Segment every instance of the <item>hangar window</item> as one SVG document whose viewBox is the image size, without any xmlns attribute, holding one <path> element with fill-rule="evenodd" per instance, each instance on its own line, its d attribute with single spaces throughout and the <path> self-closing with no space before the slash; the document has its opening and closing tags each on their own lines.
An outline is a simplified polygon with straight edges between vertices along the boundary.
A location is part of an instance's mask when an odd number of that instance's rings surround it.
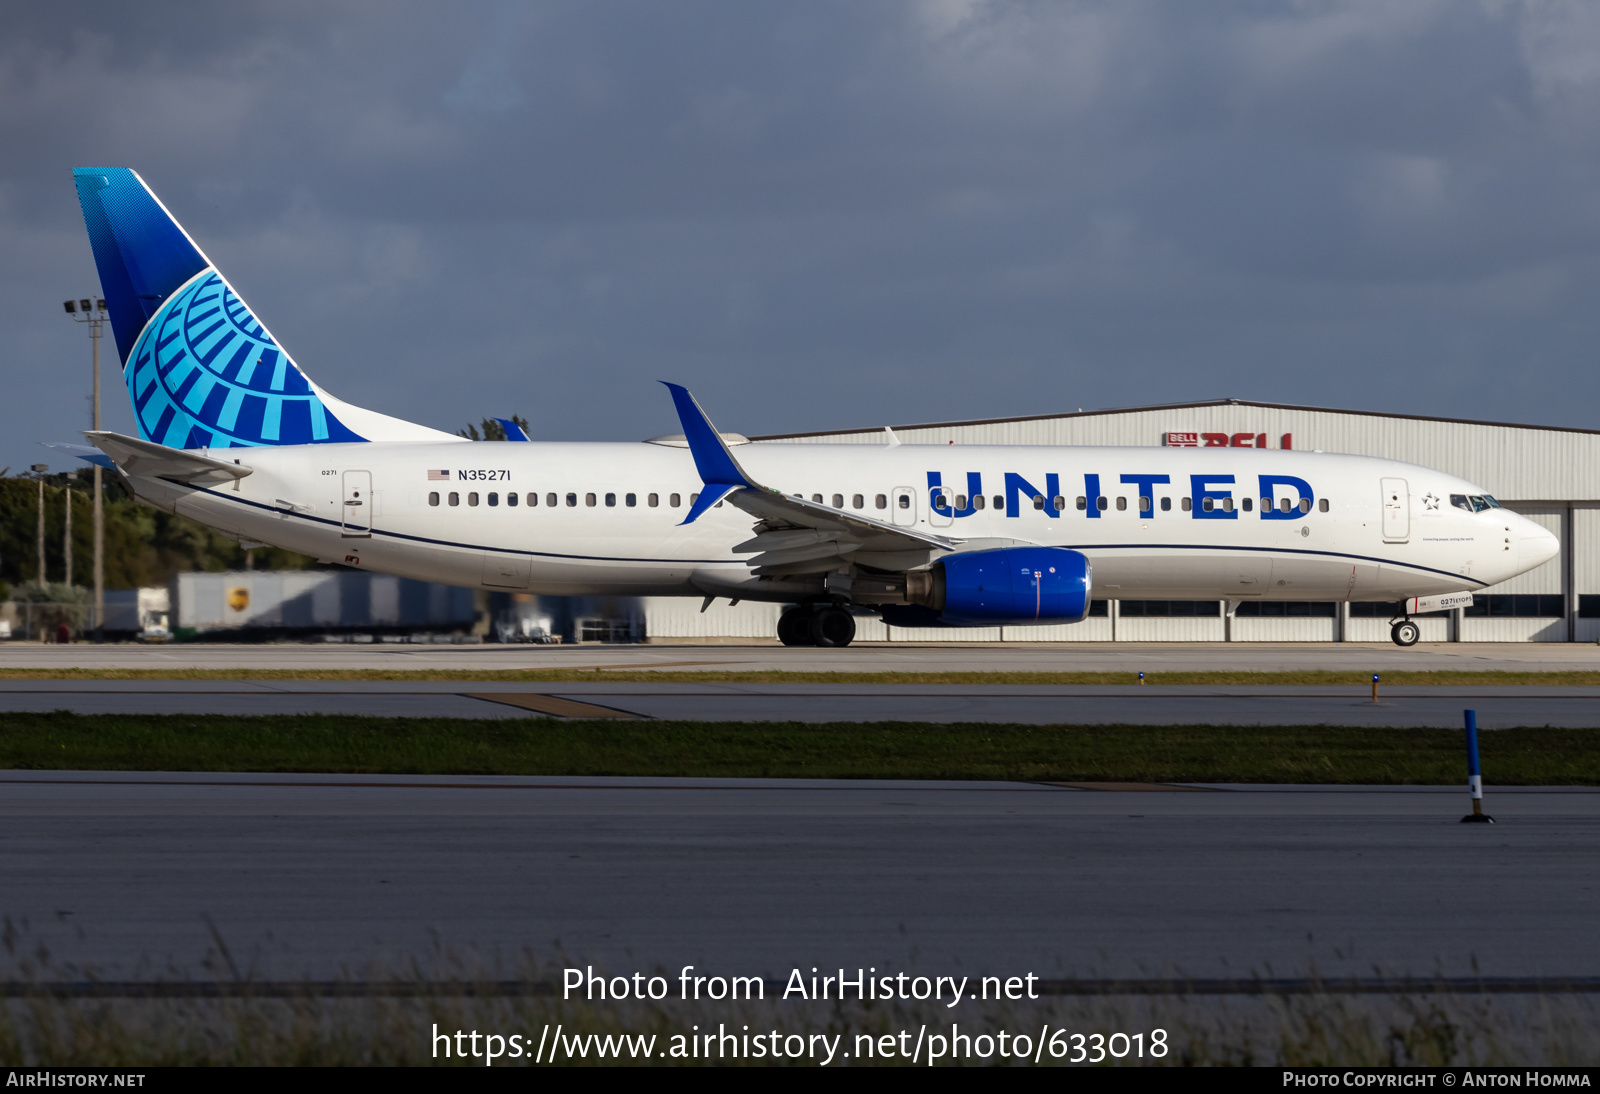
<svg viewBox="0 0 1600 1094">
<path fill-rule="evenodd" d="M 1350 618 L 1374 618 L 1391 619 L 1403 615 L 1403 606 L 1401 602 L 1350 602 L 1349 607 Z M 1412 613 L 1411 618 L 1422 618 L 1445 617 L 1449 615 L 1449 610 L 1424 613 Z M 1484 598 L 1480 596 L 1476 599 L 1481 602 Z"/>
<path fill-rule="evenodd" d="M 1104 618 L 1108 616 L 1108 602 L 1103 600 L 1091 600 L 1088 617 L 1093 617 Z"/>
<path fill-rule="evenodd" d="M 1329 511 L 1329 502 L 1327 498 L 1319 499 L 1318 506 L 1319 512 L 1325 513 Z"/>
<path fill-rule="evenodd" d="M 1334 602 L 1244 601 L 1237 605 L 1236 616 L 1248 618 L 1257 617 L 1272 618 L 1301 617 L 1334 618 L 1337 614 L 1337 606 Z"/>
<path fill-rule="evenodd" d="M 669 494 L 669 507 L 676 508 L 681 505 L 681 495 L 675 493 Z"/>
<path fill-rule="evenodd" d="M 879 494 L 875 496 L 875 508 L 879 509 L 883 509 L 887 508 L 887 495 Z"/>
<path fill-rule="evenodd" d="M 1118 614 L 1123 617 L 1220 617 L 1220 602 L 1213 600 L 1190 601 L 1186 600 L 1124 600 L 1119 602 Z"/>
<path fill-rule="evenodd" d="M 1035 510 L 1043 510 L 1045 507 L 1045 498 L 1041 495 L 1035 495 L 1032 499 L 1032 505 Z"/>
<path fill-rule="evenodd" d="M 434 492 L 430 492 L 428 496 L 428 505 L 437 507 L 440 503 L 440 493 L 436 491 Z"/>
<path fill-rule="evenodd" d="M 1116 500 L 1116 509 L 1119 511 L 1125 511 L 1127 508 L 1127 497 L 1119 496 Z"/>
<path fill-rule="evenodd" d="M 1160 504 L 1161 511 L 1171 511 L 1171 497 L 1162 497 Z"/>
<path fill-rule="evenodd" d="M 854 494 L 852 497 L 852 508 L 859 510 L 865 507 L 864 496 L 860 494 Z"/>
<path fill-rule="evenodd" d="M 460 502 L 460 496 L 458 492 L 451 491 L 448 495 L 448 506 L 459 506 Z"/>
<path fill-rule="evenodd" d="M 910 509 L 911 499 L 910 494 L 898 494 L 896 501 L 899 508 L 904 509 Z"/>
<path fill-rule="evenodd" d="M 1052 505 L 1057 512 L 1066 510 L 1066 498 L 1058 495 L 1053 498 Z"/>
<path fill-rule="evenodd" d="M 617 497 L 615 493 L 609 492 L 605 494 L 605 505 L 608 507 L 615 507 L 617 502 Z"/>
<path fill-rule="evenodd" d="M 1246 497 L 1241 500 L 1241 507 L 1244 512 L 1251 512 L 1254 499 Z M 1270 499 L 1263 498 L 1263 513 L 1271 509 Z"/>
<path fill-rule="evenodd" d="M 479 504 L 479 494 L 476 492 L 469 492 L 467 496 L 467 504 L 474 507 Z"/>
<path fill-rule="evenodd" d="M 585 494 L 585 505 L 588 507 L 595 507 L 597 504 L 597 497 L 595 493 L 590 492 Z"/>
<path fill-rule="evenodd" d="M 1181 510 L 1185 512 L 1191 511 L 1192 507 L 1192 500 L 1188 497 L 1183 497 L 1181 500 Z"/>
<path fill-rule="evenodd" d="M 1473 604 L 1462 609 L 1465 617 L 1481 617 L 1561 618 L 1565 613 L 1564 599 L 1561 594 L 1532 595 L 1526 594 L 1508 595 L 1504 594 L 1486 595 L 1475 595 Z"/>
<path fill-rule="evenodd" d="M 647 495 L 647 505 L 650 507 L 658 507 L 660 502 L 659 494 L 655 493 L 651 493 Z"/>
<path fill-rule="evenodd" d="M 578 502 L 578 497 L 576 493 L 570 492 L 566 496 L 566 505 L 569 507 L 576 507 Z"/>
<path fill-rule="evenodd" d="M 519 503 L 519 496 L 515 493 L 508 493 L 506 496 L 506 504 L 511 507 L 516 507 Z"/>
<path fill-rule="evenodd" d="M 1095 499 L 1096 508 L 1100 511 L 1106 511 L 1108 508 L 1108 500 L 1105 496 L 1100 496 Z"/>
<path fill-rule="evenodd" d="M 1580 595 L 1578 614 L 1580 618 L 1600 618 L 1600 595 Z"/>
<path fill-rule="evenodd" d="M 498 492 L 490 492 L 487 496 L 487 504 L 491 507 L 498 507 L 499 503 L 499 496 Z"/>
</svg>

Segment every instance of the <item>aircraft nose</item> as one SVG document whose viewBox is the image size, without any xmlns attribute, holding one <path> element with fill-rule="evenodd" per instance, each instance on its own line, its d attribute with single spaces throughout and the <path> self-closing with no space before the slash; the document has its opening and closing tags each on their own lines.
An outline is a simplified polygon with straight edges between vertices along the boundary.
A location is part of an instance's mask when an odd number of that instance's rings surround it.
<svg viewBox="0 0 1600 1094">
<path fill-rule="evenodd" d="M 1519 559 L 1525 571 L 1543 564 L 1559 554 L 1560 547 L 1558 537 L 1538 523 L 1525 517 L 1519 517 L 1520 527 L 1520 542 Z"/>
</svg>

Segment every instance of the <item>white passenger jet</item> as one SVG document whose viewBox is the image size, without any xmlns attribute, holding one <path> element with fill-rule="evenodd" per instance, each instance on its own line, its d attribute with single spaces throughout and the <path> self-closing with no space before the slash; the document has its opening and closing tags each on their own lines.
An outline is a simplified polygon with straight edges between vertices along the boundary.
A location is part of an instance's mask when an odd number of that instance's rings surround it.
<svg viewBox="0 0 1600 1094">
<path fill-rule="evenodd" d="M 238 537 L 358 568 L 476 588 L 556 594 L 717 597 L 785 603 L 777 635 L 787 645 L 847 646 L 858 615 L 879 614 L 891 625 L 961 627 L 1077 623 L 1090 612 L 1091 598 L 1398 602 L 1392 638 L 1407 646 L 1419 636 L 1412 614 L 1470 603 L 1471 593 L 1534 568 L 1557 554 L 1557 539 L 1469 482 L 1424 467 L 1360 456 L 1277 450 L 908 445 L 886 430 L 883 445 L 753 443 L 716 430 L 688 390 L 668 383 L 683 434 L 636 443 L 537 443 L 507 422 L 508 442 L 475 442 L 344 403 L 310 381 L 133 170 L 80 167 L 74 176 L 140 436 L 94 432 L 82 455 L 115 470 L 135 497 Z"/>
</svg>

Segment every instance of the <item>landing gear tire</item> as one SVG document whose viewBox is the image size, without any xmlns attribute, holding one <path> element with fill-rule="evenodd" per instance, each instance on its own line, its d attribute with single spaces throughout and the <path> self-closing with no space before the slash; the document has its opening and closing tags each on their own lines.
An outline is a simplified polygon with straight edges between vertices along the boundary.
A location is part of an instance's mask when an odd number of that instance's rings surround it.
<svg viewBox="0 0 1600 1094">
<path fill-rule="evenodd" d="M 1391 631 L 1391 637 L 1395 644 L 1402 647 L 1414 646 L 1420 638 L 1420 628 L 1414 621 L 1405 620 L 1393 624 Z"/>
<path fill-rule="evenodd" d="M 816 612 L 811 619 L 811 634 L 814 645 L 826 648 L 838 648 L 848 646 L 854 637 L 856 628 L 853 616 L 845 610 L 835 607 L 829 607 Z"/>
<path fill-rule="evenodd" d="M 795 608 L 782 613 L 777 625 L 777 637 L 784 646 L 808 646 L 814 644 L 812 636 L 812 613 L 803 609 Z"/>
</svg>

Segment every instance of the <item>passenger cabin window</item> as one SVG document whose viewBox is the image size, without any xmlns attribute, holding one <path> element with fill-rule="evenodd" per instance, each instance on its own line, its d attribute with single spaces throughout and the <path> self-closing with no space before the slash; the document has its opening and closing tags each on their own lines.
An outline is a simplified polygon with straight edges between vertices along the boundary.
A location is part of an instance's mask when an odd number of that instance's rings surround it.
<svg viewBox="0 0 1600 1094">
<path fill-rule="evenodd" d="M 1139 499 L 1139 509 L 1142 514 L 1148 514 L 1152 512 L 1152 500 L 1148 497 L 1141 496 Z"/>
<path fill-rule="evenodd" d="M 833 494 L 831 503 L 833 508 L 840 509 L 844 508 L 844 498 L 842 494 Z"/>
<path fill-rule="evenodd" d="M 647 505 L 650 507 L 659 507 L 659 494 L 655 493 L 651 493 L 647 495 Z"/>
<path fill-rule="evenodd" d="M 864 496 L 860 494 L 852 495 L 852 508 L 859 510 L 864 508 Z"/>
<path fill-rule="evenodd" d="M 815 503 L 820 504 L 823 502 L 823 498 L 821 494 L 813 494 L 811 497 L 811 501 Z"/>
<path fill-rule="evenodd" d="M 1303 514 L 1309 513 L 1311 506 L 1310 499 L 1302 498 L 1299 503 L 1298 507 L 1300 512 Z"/>
<path fill-rule="evenodd" d="M 586 507 L 595 507 L 597 503 L 597 497 L 595 493 L 590 492 L 585 494 L 585 503 Z"/>
<path fill-rule="evenodd" d="M 1005 510 L 1005 501 L 1003 495 L 995 495 L 993 498 L 993 507 L 997 510 Z"/>
<path fill-rule="evenodd" d="M 1207 497 L 1202 500 L 1202 507 L 1203 511 L 1208 512 L 1214 511 L 1215 505 L 1215 498 Z"/>
<path fill-rule="evenodd" d="M 697 491 L 689 495 L 689 503 L 691 507 L 696 504 L 700 495 Z"/>
<path fill-rule="evenodd" d="M 469 492 L 467 496 L 467 505 L 474 507 L 479 504 L 479 494 L 476 492 Z"/>
<path fill-rule="evenodd" d="M 875 496 L 875 508 L 879 509 L 883 509 L 887 508 L 887 495 L 879 494 Z"/>
<path fill-rule="evenodd" d="M 1087 500 L 1085 496 L 1078 496 L 1076 499 L 1076 509 L 1080 511 L 1085 511 L 1087 507 Z"/>
<path fill-rule="evenodd" d="M 1292 505 L 1288 498 L 1284 498 L 1279 500 L 1279 508 L 1280 512 L 1290 512 Z"/>
<path fill-rule="evenodd" d="M 1103 512 L 1109 508 L 1108 499 L 1104 496 L 1100 496 L 1095 499 L 1096 509 Z"/>
<path fill-rule="evenodd" d="M 896 499 L 898 507 L 902 509 L 909 509 L 911 500 L 909 494 L 901 494 Z"/>
<path fill-rule="evenodd" d="M 1243 511 L 1248 512 L 1252 511 L 1253 499 L 1248 496 L 1240 500 Z M 1269 511 L 1271 507 L 1270 503 L 1270 499 L 1263 498 L 1263 512 Z"/>
<path fill-rule="evenodd" d="M 1035 495 L 1032 499 L 1033 508 L 1036 510 L 1043 510 L 1045 507 L 1045 498 L 1041 495 Z"/>
<path fill-rule="evenodd" d="M 1053 508 L 1058 512 L 1066 510 L 1066 499 L 1062 496 L 1055 496 L 1052 501 Z"/>
<path fill-rule="evenodd" d="M 440 493 L 436 491 L 434 492 L 430 492 L 428 496 L 428 505 L 437 507 L 440 503 Z"/>
<path fill-rule="evenodd" d="M 460 497 L 458 492 L 451 491 L 448 495 L 448 505 L 453 507 L 460 505 Z"/>
<path fill-rule="evenodd" d="M 1329 511 L 1329 501 L 1325 498 L 1321 498 L 1318 503 L 1319 512 L 1325 513 Z"/>
<path fill-rule="evenodd" d="M 678 508 L 681 504 L 681 495 L 676 493 L 669 494 L 669 506 L 673 508 Z"/>
<path fill-rule="evenodd" d="M 1116 500 L 1116 509 L 1119 511 L 1125 511 L 1127 508 L 1127 498 L 1119 496 Z"/>
<path fill-rule="evenodd" d="M 1188 497 L 1183 497 L 1181 500 L 1181 511 L 1188 512 L 1192 510 L 1192 500 Z"/>
<path fill-rule="evenodd" d="M 617 497 L 615 493 L 609 492 L 605 494 L 605 505 L 608 507 L 615 507 L 617 502 Z"/>
<path fill-rule="evenodd" d="M 633 493 L 627 493 L 624 498 L 625 507 L 637 507 L 637 495 Z"/>
<path fill-rule="evenodd" d="M 487 504 L 491 507 L 498 507 L 499 503 L 499 496 L 498 492 L 490 492 L 487 496 Z"/>
<path fill-rule="evenodd" d="M 1234 509 L 1234 500 L 1230 497 L 1222 498 L 1222 507 L 1224 512 L 1232 512 Z"/>
<path fill-rule="evenodd" d="M 511 507 L 516 507 L 519 502 L 519 496 L 515 493 L 508 493 L 506 497 L 506 504 Z"/>
<path fill-rule="evenodd" d="M 530 507 L 537 507 L 539 503 L 539 494 L 530 491 L 527 495 L 527 505 Z"/>
<path fill-rule="evenodd" d="M 566 496 L 566 505 L 569 507 L 576 507 L 577 503 L 577 493 L 569 492 Z"/>
<path fill-rule="evenodd" d="M 954 506 L 959 510 L 963 510 L 967 509 L 967 495 L 956 495 Z"/>
<path fill-rule="evenodd" d="M 984 496 L 978 495 L 972 498 L 972 505 L 975 510 L 982 510 L 985 508 L 986 500 Z"/>
<path fill-rule="evenodd" d="M 1171 497 L 1164 497 L 1161 499 L 1160 506 L 1161 510 L 1165 512 L 1171 510 Z"/>
</svg>

